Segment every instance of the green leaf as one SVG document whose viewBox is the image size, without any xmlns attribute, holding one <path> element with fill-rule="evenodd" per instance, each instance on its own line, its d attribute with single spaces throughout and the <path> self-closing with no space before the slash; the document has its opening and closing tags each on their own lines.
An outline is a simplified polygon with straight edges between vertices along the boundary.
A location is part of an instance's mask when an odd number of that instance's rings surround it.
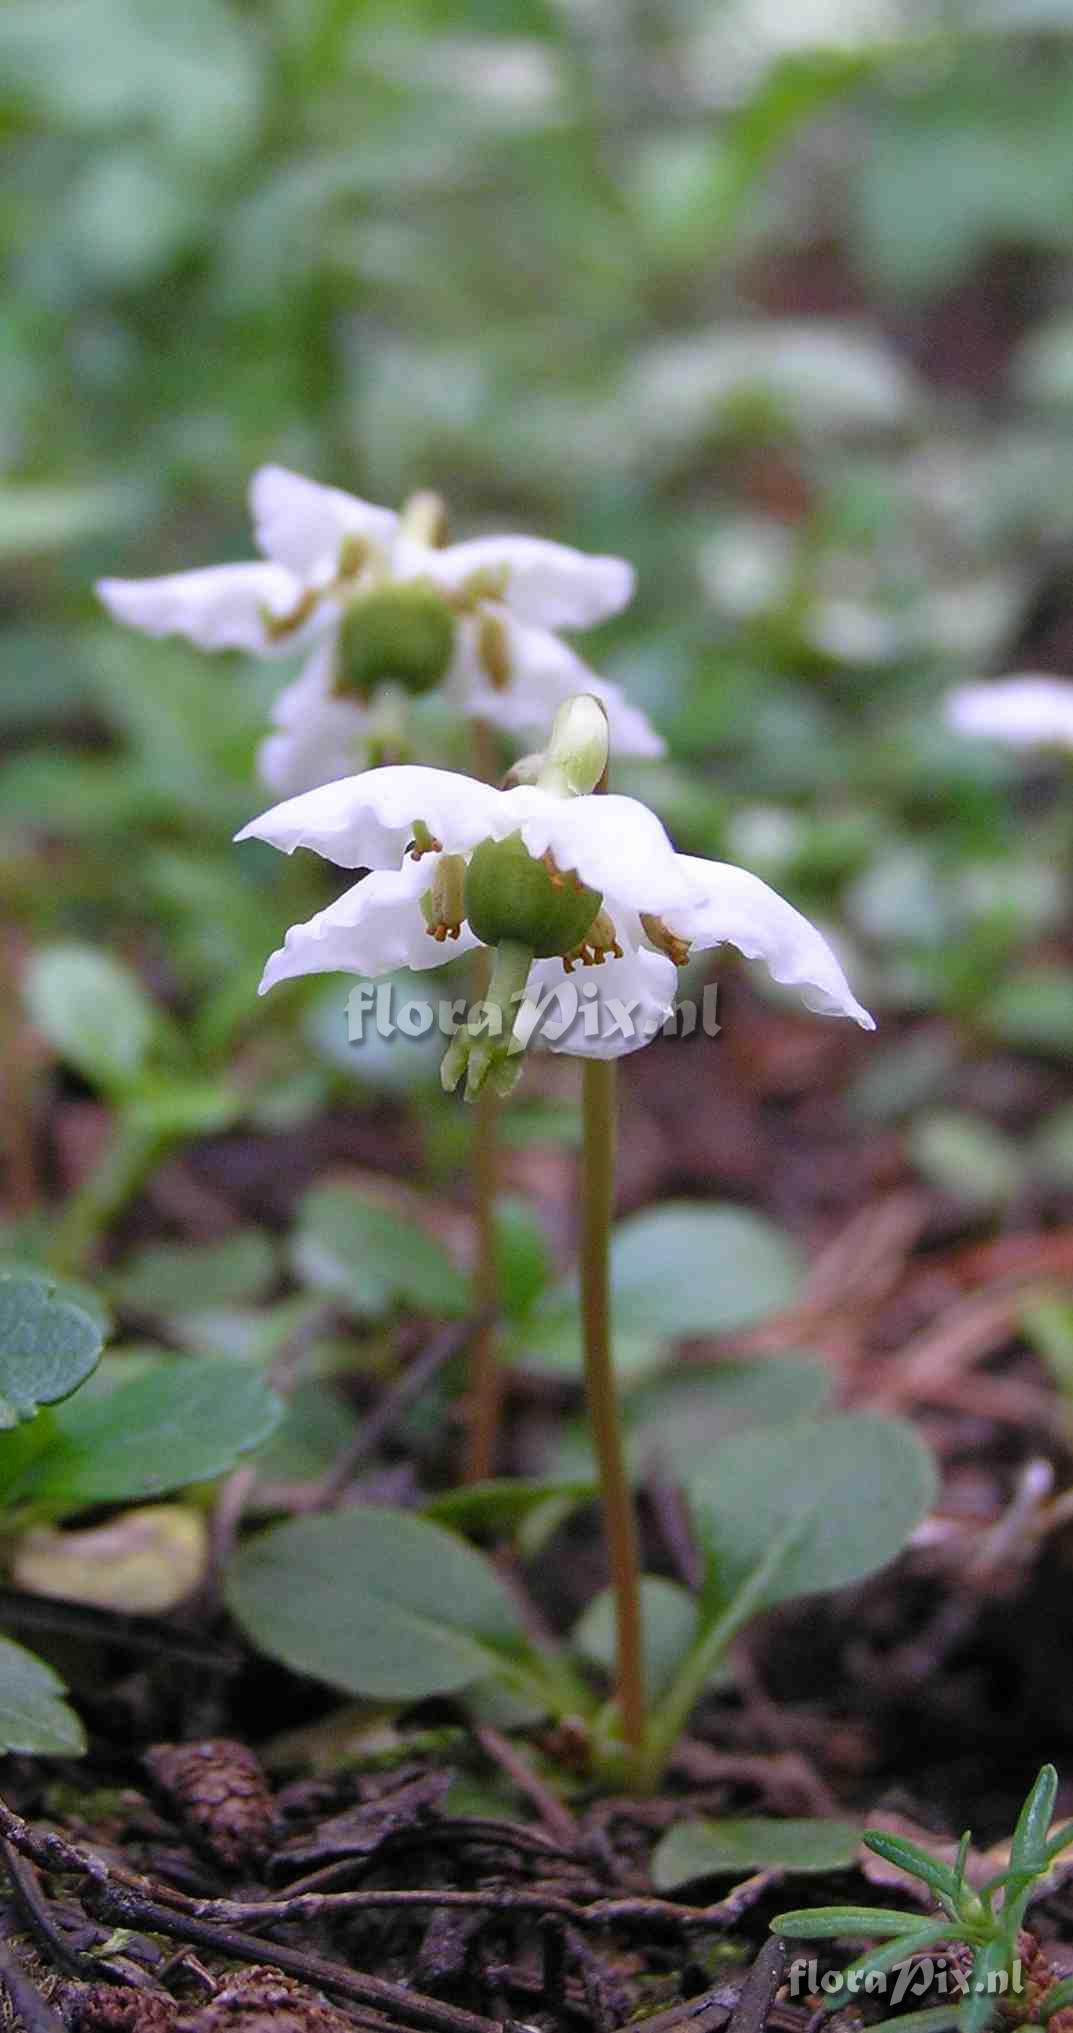
<svg viewBox="0 0 1073 2033">
<path fill-rule="evenodd" d="M 54 1412 L 49 1445 L 24 1469 L 11 1494 L 13 1500 L 29 1503 L 57 1516 L 92 1505 L 154 1496 L 223 1474 L 274 1430 L 282 1410 L 281 1402 L 256 1371 L 236 1360 L 206 1358 L 170 1358 L 100 1397 L 82 1396 Z"/>
<path fill-rule="evenodd" d="M 234 1232 L 218 1242 L 202 1246 L 170 1244 L 150 1245 L 136 1252 L 109 1281 L 112 1295 L 128 1311 L 153 1316 L 183 1314 L 195 1300 L 199 1309 L 259 1299 L 275 1277 L 275 1251 L 263 1230 L 249 1229 Z"/>
<path fill-rule="evenodd" d="M 1058 1776 L 1054 1765 L 1047 1763 L 1041 1769 L 1022 1807 L 1011 1843 L 1009 1864 L 1010 1872 L 1017 1873 L 1025 1871 L 1036 1872 L 1044 1868 L 1046 1863 L 1046 1845 L 1058 1789 Z"/>
<path fill-rule="evenodd" d="M 97 948 L 72 943 L 44 948 L 30 960 L 25 979 L 26 1002 L 32 1021 L 66 1062 L 106 1093 L 122 1099 L 130 1094 L 162 1029 L 162 1021 L 134 974 L 123 963 Z"/>
<path fill-rule="evenodd" d="M 259 1452 L 257 1465 L 259 1478 L 274 1483 L 320 1480 L 356 1438 L 361 1424 L 356 1414 L 325 1378 L 313 1377 L 289 1393 L 280 1426 Z"/>
<path fill-rule="evenodd" d="M 919 1116 L 908 1134 L 909 1154 L 922 1175 L 942 1191 L 978 1213 L 1001 1212 L 1021 1189 L 1026 1175 L 1026 1160 L 1011 1138 L 1004 1136 L 980 1117 L 966 1112 L 943 1110 Z"/>
<path fill-rule="evenodd" d="M 826 2015 L 836 2011 L 856 1994 L 860 1980 L 899 1967 L 916 1954 L 940 1941 L 949 1940 L 952 1925 L 948 1918 L 923 1922 L 918 1914 L 913 1930 L 903 1932 L 894 1940 L 879 1948 L 871 1947 L 841 1971 L 842 1987 L 826 1996 L 823 2009 Z"/>
<path fill-rule="evenodd" d="M 549 1282 L 552 1266 L 551 1250 L 544 1227 L 528 1202 L 512 1196 L 505 1196 L 499 1200 L 496 1211 L 496 1257 L 499 1288 L 503 1309 L 512 1319 L 523 1319 Z"/>
<path fill-rule="evenodd" d="M 960 1882 L 957 1872 L 907 1839 L 879 1830 L 865 1830 L 863 1839 L 868 1848 L 891 1864 L 926 1883 L 938 1896 L 956 1899 L 960 1888 Z"/>
<path fill-rule="evenodd" d="M 486 1530 L 504 1533 L 514 1532 L 533 1511 L 545 1505 L 563 1503 L 570 1508 L 596 1499 L 596 1485 L 590 1478 L 571 1480 L 540 1480 L 504 1477 L 455 1488 L 433 1497 L 424 1507 L 422 1514 L 454 1530 L 468 1533 Z"/>
<path fill-rule="evenodd" d="M 1010 1962 L 1016 1954 L 1016 1946 L 1003 1938 L 983 1943 L 975 1952 L 968 1996 L 962 2000 L 958 2023 L 963 2033 L 982 2033 L 1001 2010 L 1000 1993 L 991 1987 L 991 1978 L 1004 1973 L 1008 1979 Z"/>
<path fill-rule="evenodd" d="M 662 1577 L 644 1576 L 641 1581 L 645 1681 L 649 1701 L 657 1701 L 672 1681 L 696 1637 L 699 1618 L 698 1603 L 682 1586 Z M 612 1590 L 604 1590 L 590 1603 L 573 1630 L 571 1643 L 580 1656 L 610 1675 L 614 1671 L 616 1656 L 615 1604 Z"/>
<path fill-rule="evenodd" d="M 400 1305 L 439 1315 L 464 1315 L 471 1302 L 468 1280 L 455 1266 L 444 1247 L 419 1222 L 371 1201 L 353 1186 L 341 1183 L 315 1187 L 303 1200 L 291 1254 L 295 1272 L 301 1280 L 362 1318 L 378 1318 Z"/>
<path fill-rule="evenodd" d="M 1066 1059 L 1073 1055 L 1073 969 L 1054 967 L 1031 967 L 1002 981 L 979 1013 L 987 1029 L 1001 1042 L 1029 1052 L 1037 1052 Z"/>
<path fill-rule="evenodd" d="M 657 1845 L 652 1864 L 654 1882 L 660 1891 L 668 1891 L 708 1876 L 724 1873 L 740 1874 L 769 1867 L 796 1872 L 832 1872 L 852 1866 L 862 1834 L 858 1824 L 817 1818 L 774 1818 L 746 1816 L 680 1822 L 669 1829 Z"/>
<path fill-rule="evenodd" d="M 17 560 L 63 549 L 96 536 L 104 529 L 122 527 L 136 520 L 142 504 L 134 490 L 119 483 L 90 486 L 43 484 L 12 486 L 9 482 L 0 493 L 0 560 Z"/>
<path fill-rule="evenodd" d="M 0 1429 L 7 1429 L 34 1416 L 41 1405 L 54 1404 L 68 1396 L 92 1373 L 100 1358 L 104 1338 L 99 1323 L 40 1273 L 19 1270 L 0 1272 Z"/>
<path fill-rule="evenodd" d="M 1045 1857 L 1048 1864 L 1073 1842 L 1073 1822 L 1066 1822 L 1046 1844 Z"/>
<path fill-rule="evenodd" d="M 771 1931 L 790 1939 L 875 1939 L 913 1935 L 921 1929 L 921 1914 L 896 1910 L 845 1905 L 797 1909 L 778 1914 L 769 1922 Z M 949 1933 L 949 1921 L 944 1926 Z"/>
<path fill-rule="evenodd" d="M 487 1678 L 511 1677 L 510 1664 L 523 1658 L 527 1644 L 514 1602 L 489 1561 L 452 1534 L 412 1514 L 368 1507 L 329 1517 L 307 1518 L 285 1523 L 248 1542 L 240 1551 L 227 1578 L 226 1595 L 233 1614 L 255 1646 L 299 1672 L 347 1692 L 386 1701 L 415 1700 L 458 1690 Z"/>
<path fill-rule="evenodd" d="M 716 1606 L 727 1604 L 761 1565 L 774 1542 L 784 1533 L 793 1533 L 793 1541 L 762 1594 L 764 1608 L 795 1596 L 842 1587 L 884 1565 L 899 1552 L 935 1496 L 936 1476 L 932 1459 L 907 1423 L 870 1414 L 856 1414 L 751 1432 L 717 1450 L 706 1468 L 690 1479 L 688 1491 L 711 1568 L 711 1586 Z"/>
<path fill-rule="evenodd" d="M 63 1700 L 64 1686 L 49 1665 L 7 1638 L 0 1637 L 0 1751 L 43 1756 L 70 1756 L 83 1754 L 87 1746 L 79 1719 Z"/>
<path fill-rule="evenodd" d="M 659 1362 L 663 1350 L 671 1340 L 717 1335 L 737 1330 L 783 1310 L 799 1293 L 803 1271 L 801 1255 L 781 1230 L 746 1210 L 719 1204 L 667 1202 L 617 1223 L 612 1239 L 611 1268 L 615 1366 L 622 1381 L 641 1378 Z M 550 1291 L 518 1330 L 523 1359 L 532 1366 L 576 1372 L 582 1367 L 576 1278 Z"/>
<path fill-rule="evenodd" d="M 624 1412 L 628 1456 L 637 1473 L 652 1464 L 660 1475 L 681 1481 L 704 1468 L 714 1449 L 730 1437 L 755 1427 L 791 1422 L 819 1412 L 831 1390 L 830 1374 L 822 1365 L 801 1357 L 787 1356 L 695 1366 L 640 1383 L 625 1399 Z M 593 1473 L 592 1441 L 587 1422 L 580 1420 L 568 1426 L 557 1445 L 552 1464 L 560 1476 Z"/>
<path fill-rule="evenodd" d="M 664 1340 L 715 1335 L 737 1330 L 785 1309 L 799 1293 L 804 1268 L 799 1250 L 782 1231 L 762 1218 L 735 1206 L 669 1201 L 618 1223 L 612 1239 L 611 1270 L 615 1314 L 635 1333 L 647 1329 Z"/>
<path fill-rule="evenodd" d="M 1053 2015 L 1073 2002 L 1073 1978 L 1067 1977 L 1052 1986 L 1042 2003 L 1035 2007 L 1035 2016 L 1040 2023 L 1047 2024 Z"/>
</svg>

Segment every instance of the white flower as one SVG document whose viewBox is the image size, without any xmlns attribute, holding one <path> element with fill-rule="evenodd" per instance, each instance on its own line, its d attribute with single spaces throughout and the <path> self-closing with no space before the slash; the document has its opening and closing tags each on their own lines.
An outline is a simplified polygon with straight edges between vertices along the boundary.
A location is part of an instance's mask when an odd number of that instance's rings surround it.
<svg viewBox="0 0 1073 2033">
<path fill-rule="evenodd" d="M 664 746 L 641 712 L 629 705 L 617 687 L 597 679 L 554 631 L 592 626 L 624 608 L 633 593 L 633 574 L 627 562 L 524 536 L 488 536 L 440 548 L 432 503 L 422 496 L 401 516 L 271 465 L 255 473 L 250 488 L 251 513 L 263 562 L 219 567 L 144 581 L 102 580 L 97 590 L 112 616 L 153 636 L 181 634 L 204 649 L 240 649 L 271 659 L 313 641 L 312 653 L 298 679 L 282 692 L 272 713 L 276 731 L 261 748 L 260 768 L 273 789 L 295 792 L 347 774 L 365 758 L 370 708 L 380 687 L 396 679 L 418 691 L 439 683 L 458 711 L 519 735 L 541 730 L 563 699 L 585 690 L 604 702 L 619 754 L 657 756 Z"/>
<path fill-rule="evenodd" d="M 810 1008 L 848 1015 L 868 1030 L 874 1021 L 854 998 L 834 953 L 811 923 L 759 879 L 740 868 L 677 854 L 659 820 L 640 802 L 618 795 L 559 796 L 536 784 L 498 790 L 460 775 L 411 765 L 376 769 L 289 800 L 248 825 L 237 837 L 262 839 L 285 852 L 307 846 L 340 866 L 372 871 L 309 922 L 292 927 L 265 968 L 261 992 L 290 977 L 331 970 L 375 977 L 401 968 L 426 969 L 481 943 L 465 913 L 501 919 L 487 944 L 527 946 L 520 979 L 526 1002 L 514 1025 L 515 1039 L 526 1039 L 537 1015 L 554 1009 L 540 1041 L 579 1056 L 616 1057 L 649 1042 L 673 1012 L 677 968 L 692 951 L 730 943 L 748 957 L 762 959 L 775 980 L 798 989 Z M 583 921 L 539 959 L 531 929 L 513 930 L 510 903 L 489 902 L 488 872 L 509 890 L 512 871 L 501 848 L 489 861 L 487 843 L 508 842 L 530 876 L 536 863 L 571 917 L 580 909 Z"/>
<path fill-rule="evenodd" d="M 1022 675 L 987 684 L 969 684 L 956 689 L 946 700 L 947 723 L 959 734 L 1000 740 L 1017 747 L 1044 746 L 1073 747 L 1073 682 L 1048 676 Z"/>
</svg>

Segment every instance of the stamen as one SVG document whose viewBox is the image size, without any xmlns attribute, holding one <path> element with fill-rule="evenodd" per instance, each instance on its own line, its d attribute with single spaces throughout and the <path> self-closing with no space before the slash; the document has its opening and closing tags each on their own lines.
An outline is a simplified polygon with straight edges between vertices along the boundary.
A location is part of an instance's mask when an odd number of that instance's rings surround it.
<svg viewBox="0 0 1073 2033">
<path fill-rule="evenodd" d="M 366 538 L 355 532 L 351 532 L 344 537 L 339 551 L 336 570 L 339 582 L 358 577 L 372 556 L 372 547 Z"/>
<path fill-rule="evenodd" d="M 501 616 L 484 611 L 479 617 L 477 637 L 477 652 L 479 660 L 493 688 L 499 692 L 508 688 L 511 676 L 511 664 L 508 633 Z"/>
<path fill-rule="evenodd" d="M 570 975 L 578 963 L 584 966 L 602 966 L 609 956 L 619 959 L 623 958 L 623 950 L 618 940 L 614 925 L 607 912 L 601 909 L 597 913 L 584 938 L 575 948 L 563 956 L 564 971 Z"/>
<path fill-rule="evenodd" d="M 432 834 L 425 822 L 419 819 L 413 822 L 413 838 L 407 850 L 409 857 L 417 863 L 424 855 L 434 852 L 442 852 L 442 842 Z"/>
<path fill-rule="evenodd" d="M 271 642 L 282 640 L 309 619 L 317 607 L 320 596 L 319 589 L 307 588 L 289 612 L 278 616 L 262 606 L 261 616 L 266 635 Z"/>
<path fill-rule="evenodd" d="M 688 962 L 691 951 L 691 942 L 671 932 L 659 915 L 640 913 L 640 920 L 644 933 L 651 944 L 672 961 L 676 967 L 682 967 Z"/>
<path fill-rule="evenodd" d="M 506 593 L 509 577 L 508 568 L 483 566 L 476 569 L 455 589 L 445 595 L 459 613 L 470 613 L 476 610 L 482 602 L 490 600 L 502 600 Z"/>
<path fill-rule="evenodd" d="M 438 944 L 443 945 L 448 939 L 457 940 L 465 921 L 464 892 L 466 866 L 464 858 L 458 855 L 443 855 L 436 867 L 430 887 L 420 899 L 421 907 L 428 933 Z"/>
<path fill-rule="evenodd" d="M 578 894 L 585 889 L 576 869 L 564 871 L 560 869 L 550 849 L 544 853 L 541 859 L 554 887 L 561 890 L 568 881 Z"/>
<path fill-rule="evenodd" d="M 448 533 L 448 522 L 446 506 L 442 498 L 432 491 L 420 490 L 410 497 L 403 508 L 400 520 L 403 535 L 415 543 L 438 550 L 446 545 Z"/>
</svg>

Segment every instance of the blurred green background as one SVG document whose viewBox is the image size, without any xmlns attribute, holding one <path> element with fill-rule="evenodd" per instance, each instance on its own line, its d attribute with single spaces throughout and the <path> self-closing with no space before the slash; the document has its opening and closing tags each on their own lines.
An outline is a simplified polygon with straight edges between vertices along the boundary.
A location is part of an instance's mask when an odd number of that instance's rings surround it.
<svg viewBox="0 0 1073 2033">
<path fill-rule="evenodd" d="M 218 1063 L 253 1029 L 290 1020 L 255 1011 L 252 987 L 281 926 L 319 894 L 320 874 L 232 852 L 228 836 L 262 801 L 252 759 L 281 670 L 127 635 L 94 605 L 95 575 L 138 576 L 251 554 L 244 493 L 251 469 L 270 458 L 390 504 L 428 484 L 448 496 L 455 533 L 514 526 L 632 558 L 640 587 L 630 614 L 580 647 L 648 709 L 671 743 L 667 763 L 619 773 L 658 807 L 683 847 L 744 860 L 835 931 L 860 992 L 886 1013 L 944 1011 L 988 1037 L 1065 1054 L 1073 1029 L 1073 976 L 1065 949 L 1069 820 L 1061 773 L 945 732 L 940 700 L 958 678 L 1020 668 L 1073 669 L 1073 304 L 1073 5 L 1070 0 L 733 0 L 8 0 L 0 9 L 4 288 L 0 309 L 1 875 L 17 966 L 28 939 L 101 941 L 130 960 L 191 1036 L 198 1066 Z M 305 1056 L 276 1039 L 264 1121 L 298 1121 L 323 1098 Z M 908 1095 L 942 1080 L 942 1055 L 905 1072 Z"/>
</svg>

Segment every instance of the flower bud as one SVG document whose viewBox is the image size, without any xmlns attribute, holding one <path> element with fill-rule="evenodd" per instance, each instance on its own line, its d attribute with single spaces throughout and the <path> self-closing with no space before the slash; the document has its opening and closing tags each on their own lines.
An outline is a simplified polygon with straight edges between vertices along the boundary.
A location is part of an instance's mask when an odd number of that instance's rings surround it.
<svg viewBox="0 0 1073 2033">
<path fill-rule="evenodd" d="M 475 936 L 486 945 L 495 947 L 505 941 L 525 945 L 537 959 L 568 954 L 580 945 L 602 906 L 602 894 L 582 885 L 574 872 L 560 873 L 547 858 L 537 861 L 525 848 L 519 833 L 500 841 L 487 840 L 477 847 L 470 860 L 465 880 L 465 915 Z"/>
<path fill-rule="evenodd" d="M 374 687 L 392 681 L 416 696 L 434 689 L 445 677 L 454 648 L 455 621 L 441 593 L 428 579 L 382 584 L 354 597 L 343 610 L 336 653 L 335 691 L 366 697 Z"/>
<path fill-rule="evenodd" d="M 540 779 L 543 787 L 561 796 L 589 795 L 595 791 L 604 777 L 608 766 L 609 742 L 607 714 L 601 702 L 592 694 L 578 694 L 567 700 L 556 713 Z"/>
</svg>

